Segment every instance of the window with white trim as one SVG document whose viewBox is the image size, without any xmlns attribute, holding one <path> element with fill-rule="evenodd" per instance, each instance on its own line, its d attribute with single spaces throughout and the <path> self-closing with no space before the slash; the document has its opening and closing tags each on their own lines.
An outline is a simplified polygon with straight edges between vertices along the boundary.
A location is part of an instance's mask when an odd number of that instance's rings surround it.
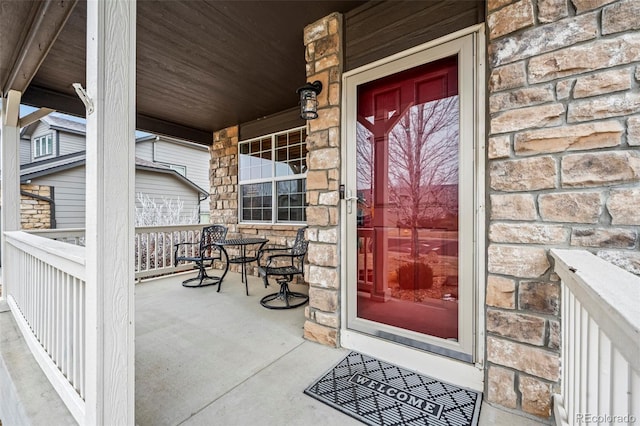
<svg viewBox="0 0 640 426">
<path fill-rule="evenodd" d="M 307 169 L 306 126 L 245 141 L 239 142 L 239 162 L 238 166 L 239 182 L 239 222 L 284 223 L 306 223 L 306 175 Z"/>
<path fill-rule="evenodd" d="M 187 169 L 186 166 L 174 164 L 167 164 L 168 167 L 183 176 L 186 177 L 187 173 Z"/>
<path fill-rule="evenodd" d="M 33 158 L 36 158 L 53 155 L 53 134 L 47 134 L 33 139 Z"/>
</svg>

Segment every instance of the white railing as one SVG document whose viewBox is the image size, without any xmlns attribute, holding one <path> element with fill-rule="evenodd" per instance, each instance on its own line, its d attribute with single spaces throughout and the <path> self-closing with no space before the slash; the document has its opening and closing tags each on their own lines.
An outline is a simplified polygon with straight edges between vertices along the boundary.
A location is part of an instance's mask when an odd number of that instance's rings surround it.
<svg viewBox="0 0 640 426">
<path fill-rule="evenodd" d="M 194 243 L 199 242 L 202 228 L 206 225 L 200 224 L 182 225 L 139 227 L 135 228 L 135 278 L 139 279 L 147 277 L 164 275 L 193 269 L 193 263 L 183 263 L 174 267 L 174 244 L 187 242 Z M 34 230 L 29 233 L 77 245 L 84 245 L 85 233 L 84 229 L 77 229 Z M 198 248 L 197 243 L 189 246 L 181 246 L 180 256 L 194 255 Z"/>
<path fill-rule="evenodd" d="M 25 339 L 38 363 L 76 420 L 82 424 L 85 417 L 85 342 L 86 280 L 84 236 L 84 229 L 24 231 L 6 232 L 5 274 L 8 284 L 7 300 Z M 174 244 L 180 242 L 198 243 L 203 225 L 179 225 L 175 226 L 136 228 L 135 235 L 135 278 L 139 278 L 166 274 L 193 268 L 193 264 L 185 264 L 174 267 Z M 182 247 L 181 255 L 189 255 L 197 252 L 198 244 Z"/>
<path fill-rule="evenodd" d="M 85 228 L 64 228 L 60 229 L 39 229 L 26 231 L 31 234 L 67 243 L 81 246 L 85 246 Z"/>
<path fill-rule="evenodd" d="M 84 418 L 85 408 L 85 316 L 86 296 L 85 248 L 19 231 L 6 232 L 5 272 L 9 291 L 7 299 L 19 327 L 32 353 L 46 375 L 75 418 L 81 423 Z"/>
<path fill-rule="evenodd" d="M 174 266 L 174 243 L 199 243 L 202 229 L 204 225 L 200 224 L 194 225 L 182 225 L 143 227 L 136 227 L 135 232 L 135 279 L 168 274 L 193 269 L 193 263 L 186 263 Z M 198 244 L 181 246 L 180 256 L 194 256 L 198 251 Z"/>
<path fill-rule="evenodd" d="M 640 419 L 640 308 L 640 278 L 621 269 L 583 250 L 566 250 L 552 249 L 551 253 L 555 260 L 555 271 L 562 279 L 562 373 L 560 394 L 554 395 L 554 413 L 557 425 L 582 424 L 632 424 Z"/>
</svg>

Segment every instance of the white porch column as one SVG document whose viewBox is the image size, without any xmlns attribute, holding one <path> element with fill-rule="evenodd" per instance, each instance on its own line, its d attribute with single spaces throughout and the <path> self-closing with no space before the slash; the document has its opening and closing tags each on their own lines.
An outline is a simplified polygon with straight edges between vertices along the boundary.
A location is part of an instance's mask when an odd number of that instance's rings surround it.
<svg viewBox="0 0 640 426">
<path fill-rule="evenodd" d="M 1 228 L 2 233 L 0 250 L 2 258 L 2 297 L 6 299 L 11 285 L 8 275 L 10 271 L 5 261 L 6 255 L 4 232 L 20 230 L 20 189 L 19 144 L 19 109 L 21 93 L 11 89 L 2 100 L 1 141 L 1 195 L 2 199 L 1 218 Z"/>
<path fill-rule="evenodd" d="M 134 278 L 133 255 L 134 225 L 134 198 L 135 82 L 136 0 L 104 0 L 87 2 L 87 93 L 95 111 L 87 114 L 86 247 L 87 286 L 86 413 L 85 425 L 135 425 L 134 406 L 134 301 L 133 292 Z"/>
</svg>

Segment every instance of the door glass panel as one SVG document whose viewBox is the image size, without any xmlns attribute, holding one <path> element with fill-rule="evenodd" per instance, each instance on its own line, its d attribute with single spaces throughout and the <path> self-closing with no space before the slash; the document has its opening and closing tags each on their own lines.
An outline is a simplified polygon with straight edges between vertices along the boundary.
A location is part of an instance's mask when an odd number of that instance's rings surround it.
<svg viewBox="0 0 640 426">
<path fill-rule="evenodd" d="M 357 230 L 358 239 L 357 274 L 358 286 L 357 317 L 398 328 L 450 340 L 458 340 L 458 229 L 459 135 L 458 58 L 452 56 L 358 86 L 357 126 L 356 130 Z"/>
</svg>

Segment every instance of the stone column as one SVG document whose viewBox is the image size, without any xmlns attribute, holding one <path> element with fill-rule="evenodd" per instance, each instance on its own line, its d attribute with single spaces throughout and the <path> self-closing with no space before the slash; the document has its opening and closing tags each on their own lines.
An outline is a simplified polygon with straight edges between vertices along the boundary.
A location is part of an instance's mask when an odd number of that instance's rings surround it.
<svg viewBox="0 0 640 426">
<path fill-rule="evenodd" d="M 305 309 L 306 321 L 304 327 L 304 335 L 307 339 L 331 346 L 338 346 L 339 342 L 340 313 L 339 228 L 339 185 L 341 161 L 340 141 L 341 111 L 341 80 L 343 63 L 342 40 L 342 16 L 336 13 L 328 16 L 306 27 L 304 31 L 304 43 L 306 48 L 307 74 L 307 81 L 312 82 L 318 80 L 322 82 L 323 89 L 318 98 L 319 102 L 318 119 L 309 121 L 307 143 L 308 152 L 307 195 L 308 206 L 307 211 L 308 237 L 310 241 L 308 256 L 308 269 L 305 275 L 309 285 L 310 302 Z"/>
<path fill-rule="evenodd" d="M 236 233 L 238 221 L 238 145 L 239 131 L 238 126 L 233 126 L 214 133 L 210 167 L 210 221 L 214 224 L 221 224 L 227 226 L 229 233 Z"/>
<path fill-rule="evenodd" d="M 487 0 L 490 135 L 488 141 L 488 166 L 490 195 L 487 297 L 487 401 L 543 418 L 551 416 L 551 397 L 560 379 L 560 284 L 548 256 L 549 247 L 575 247 L 584 248 L 639 274 L 638 229 L 640 218 L 636 206 L 640 204 L 640 155 L 637 150 L 640 98 L 637 89 L 640 78 L 640 36 L 638 32 L 638 1 L 549 0 Z"/>
</svg>

